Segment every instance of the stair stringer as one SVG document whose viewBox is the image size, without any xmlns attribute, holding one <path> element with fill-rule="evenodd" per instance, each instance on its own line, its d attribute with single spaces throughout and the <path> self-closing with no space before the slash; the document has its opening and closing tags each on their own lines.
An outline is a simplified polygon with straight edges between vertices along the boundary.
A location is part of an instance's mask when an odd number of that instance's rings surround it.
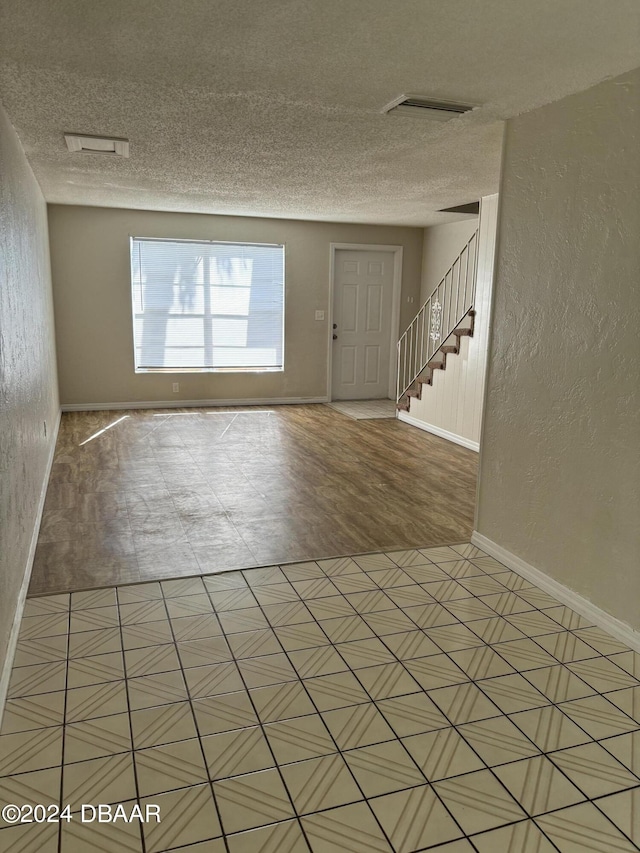
<svg viewBox="0 0 640 853">
<path fill-rule="evenodd" d="M 459 356 L 461 348 L 461 343 L 464 339 L 473 337 L 475 318 L 475 312 L 472 307 L 452 332 L 440 345 L 424 369 L 401 398 L 397 405 L 398 410 L 410 412 L 411 401 L 415 398 L 421 400 L 424 386 L 432 386 L 437 371 L 446 371 L 448 358 Z"/>
</svg>

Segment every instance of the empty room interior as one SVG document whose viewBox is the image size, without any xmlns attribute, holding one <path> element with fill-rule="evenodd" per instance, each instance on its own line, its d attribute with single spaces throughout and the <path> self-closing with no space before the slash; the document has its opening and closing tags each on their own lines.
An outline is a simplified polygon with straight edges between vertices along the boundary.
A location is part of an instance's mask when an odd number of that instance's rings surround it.
<svg viewBox="0 0 640 853">
<path fill-rule="evenodd" d="M 55 0 L 0 0 L 0 852 L 5 853 L 606 853 L 640 850 L 640 9 L 634 0 L 591 0 L 325 1 L 115 0 L 108 4 Z"/>
</svg>

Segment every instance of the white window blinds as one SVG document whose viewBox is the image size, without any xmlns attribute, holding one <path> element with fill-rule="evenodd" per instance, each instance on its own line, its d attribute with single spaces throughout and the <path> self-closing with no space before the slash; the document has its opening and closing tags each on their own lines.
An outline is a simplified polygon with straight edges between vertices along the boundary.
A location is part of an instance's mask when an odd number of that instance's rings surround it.
<svg viewBox="0 0 640 853">
<path fill-rule="evenodd" d="M 178 240 L 131 238 L 131 257 L 135 365 L 136 371 L 283 370 L 284 249 L 283 245 L 243 244 Z"/>
</svg>

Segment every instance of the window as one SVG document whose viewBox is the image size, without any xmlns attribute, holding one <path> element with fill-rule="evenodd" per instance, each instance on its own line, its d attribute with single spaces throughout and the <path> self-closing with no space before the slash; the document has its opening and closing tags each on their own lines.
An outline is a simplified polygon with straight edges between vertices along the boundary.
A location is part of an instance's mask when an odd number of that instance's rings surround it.
<svg viewBox="0 0 640 853">
<path fill-rule="evenodd" d="M 284 246 L 158 239 L 131 238 L 131 263 L 135 364 L 136 372 L 158 371 L 173 372 L 228 371 L 282 371 L 283 362 Z"/>
</svg>

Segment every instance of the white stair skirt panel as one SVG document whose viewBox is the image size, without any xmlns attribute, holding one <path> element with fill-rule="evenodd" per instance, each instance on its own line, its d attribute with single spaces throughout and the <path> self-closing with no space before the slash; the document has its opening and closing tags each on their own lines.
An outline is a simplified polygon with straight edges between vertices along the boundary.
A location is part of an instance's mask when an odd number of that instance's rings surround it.
<svg viewBox="0 0 640 853">
<path fill-rule="evenodd" d="M 520 558 L 478 532 L 474 531 L 471 538 L 472 543 L 517 573 L 526 578 L 579 614 L 590 620 L 617 639 L 640 654 L 640 632 L 603 610 L 581 595 Z"/>
<path fill-rule="evenodd" d="M 479 453 L 479 443 L 453 433 L 433 425 L 428 424 L 423 421 L 412 416 L 408 413 L 400 410 L 398 413 L 398 419 L 418 428 Z"/>
</svg>

